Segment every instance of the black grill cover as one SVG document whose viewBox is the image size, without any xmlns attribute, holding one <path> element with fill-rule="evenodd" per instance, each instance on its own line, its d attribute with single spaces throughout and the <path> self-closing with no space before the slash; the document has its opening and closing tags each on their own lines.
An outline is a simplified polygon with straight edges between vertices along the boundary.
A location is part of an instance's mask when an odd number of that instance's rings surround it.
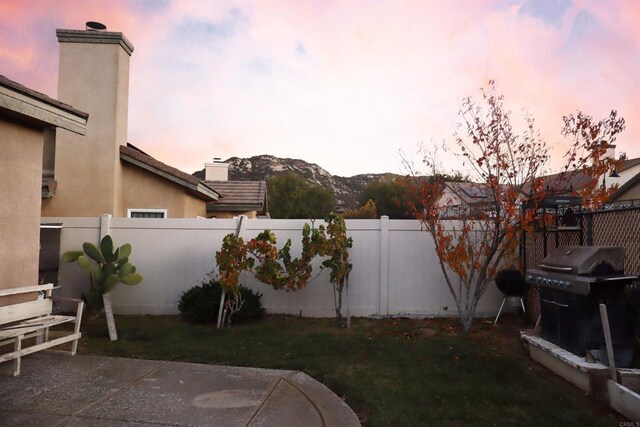
<svg viewBox="0 0 640 427">
<path fill-rule="evenodd" d="M 567 274 L 584 275 L 599 275 L 624 274 L 625 248 L 621 247 L 601 246 L 563 246 L 557 248 L 540 263 L 538 267 L 550 271 L 562 272 Z"/>
</svg>

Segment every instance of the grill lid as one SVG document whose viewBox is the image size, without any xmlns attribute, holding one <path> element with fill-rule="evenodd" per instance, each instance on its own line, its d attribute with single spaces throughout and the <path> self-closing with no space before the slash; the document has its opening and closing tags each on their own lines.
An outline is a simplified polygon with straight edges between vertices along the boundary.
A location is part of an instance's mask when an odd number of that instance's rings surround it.
<svg viewBox="0 0 640 427">
<path fill-rule="evenodd" d="M 563 246 L 555 249 L 552 253 L 542 260 L 538 267 L 545 270 L 568 274 L 583 275 L 599 275 L 624 274 L 625 249 L 622 247 L 600 246 Z"/>
</svg>

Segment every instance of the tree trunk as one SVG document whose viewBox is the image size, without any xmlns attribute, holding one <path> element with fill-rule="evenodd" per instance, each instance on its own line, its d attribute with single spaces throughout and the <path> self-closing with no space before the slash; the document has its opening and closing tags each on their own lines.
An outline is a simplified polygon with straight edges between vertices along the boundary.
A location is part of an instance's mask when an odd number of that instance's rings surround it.
<svg viewBox="0 0 640 427">
<path fill-rule="evenodd" d="M 223 314 L 225 302 L 225 297 L 226 293 L 223 288 L 221 293 L 221 297 L 219 306 L 219 310 L 217 324 L 217 329 L 221 329 L 223 322 Z"/>
<path fill-rule="evenodd" d="M 115 341 L 118 339 L 116 327 L 114 318 L 113 314 L 111 301 L 109 292 L 102 296 L 103 300 L 105 313 L 109 334 L 110 340 Z"/>
<path fill-rule="evenodd" d="M 346 328 L 350 328 L 351 323 L 350 308 L 350 301 L 349 284 L 348 277 L 347 275 L 345 279 L 346 295 L 346 306 L 347 304 L 346 311 L 347 311 L 346 316 Z"/>
<path fill-rule="evenodd" d="M 338 287 L 337 285 L 334 285 L 334 299 L 336 314 L 336 319 L 338 326 L 343 326 L 342 317 L 342 287 Z M 337 300 L 336 297 L 336 292 L 337 294 Z"/>
</svg>

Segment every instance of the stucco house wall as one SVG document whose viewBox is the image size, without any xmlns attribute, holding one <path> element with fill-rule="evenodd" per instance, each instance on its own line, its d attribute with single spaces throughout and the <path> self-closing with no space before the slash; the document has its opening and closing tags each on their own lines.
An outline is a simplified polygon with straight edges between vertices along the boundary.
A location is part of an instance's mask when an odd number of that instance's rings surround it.
<svg viewBox="0 0 640 427">
<path fill-rule="evenodd" d="M 43 189 L 43 172 L 44 144 L 55 144 L 48 130 L 58 127 L 82 135 L 86 130 L 87 114 L 32 90 L 4 77 L 0 76 L 0 163 L 0 233 L 2 244 L 0 244 L 0 289 L 38 285 L 38 273 L 41 197 Z M 18 298 L 1 298 L 0 304 L 5 305 L 18 301 Z M 24 299 L 32 297 L 28 295 L 19 299 Z"/>
<path fill-rule="evenodd" d="M 0 118 L 0 133 L 2 140 L 0 162 L 0 192 L 2 199 L 0 206 L 0 230 L 2 230 L 2 243 L 0 247 L 0 289 L 37 284 L 38 276 L 38 264 L 41 184 L 43 143 L 43 131 L 26 127 Z"/>
<path fill-rule="evenodd" d="M 159 179 L 158 176 L 132 165 L 123 164 L 123 173 L 122 177 L 125 184 L 123 190 L 122 209 L 118 211 L 115 216 L 127 217 L 127 209 L 167 209 L 167 218 L 194 218 L 198 216 L 204 217 L 206 213 L 206 203 L 199 199 L 185 192 L 184 188 L 167 180 Z"/>
</svg>

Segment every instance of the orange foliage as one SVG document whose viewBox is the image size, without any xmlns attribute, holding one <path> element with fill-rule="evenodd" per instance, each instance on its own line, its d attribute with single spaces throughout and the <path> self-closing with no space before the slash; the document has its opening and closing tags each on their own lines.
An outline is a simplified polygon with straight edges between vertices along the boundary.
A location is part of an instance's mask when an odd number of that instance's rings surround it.
<svg viewBox="0 0 640 427">
<path fill-rule="evenodd" d="M 497 272 L 503 268 L 521 266 L 517 251 L 522 230 L 531 231 L 536 222 L 536 206 L 546 196 L 541 175 L 549 159 L 548 149 L 535 127 L 533 118 L 526 116 L 527 129 L 519 135 L 514 135 L 510 122 L 510 112 L 503 107 L 503 97 L 495 94 L 494 83 L 490 82 L 488 91 L 482 90 L 482 103 L 478 104 L 470 98 L 464 99 L 460 113 L 462 120 L 455 137 L 460 156 L 473 171 L 478 182 L 477 187 L 489 193 L 482 211 L 469 215 L 461 215 L 453 221 L 444 222 L 440 217 L 451 205 L 451 200 L 441 205 L 444 183 L 434 168 L 432 178 L 421 178 L 412 172 L 406 185 L 410 200 L 407 206 L 433 239 L 445 278 L 456 303 L 465 331 L 470 327 L 478 301 Z M 624 119 L 618 119 L 615 110 L 608 119 L 594 124 L 592 118 L 581 113 L 563 118 L 566 126 L 562 134 L 574 137 L 574 144 L 567 156 L 566 170 L 578 168 L 595 179 L 579 194 L 586 200 L 603 203 L 612 190 L 597 188 L 598 178 L 618 165 L 604 155 L 618 132 L 624 129 Z M 525 197 L 533 201 L 532 209 L 521 208 Z M 423 160 L 426 165 L 434 166 L 434 160 L 428 152 Z M 522 189 L 525 184 L 529 185 L 532 193 L 525 196 Z M 549 216 L 542 221 L 553 221 Z M 451 273 L 458 277 L 457 284 Z"/>
</svg>

